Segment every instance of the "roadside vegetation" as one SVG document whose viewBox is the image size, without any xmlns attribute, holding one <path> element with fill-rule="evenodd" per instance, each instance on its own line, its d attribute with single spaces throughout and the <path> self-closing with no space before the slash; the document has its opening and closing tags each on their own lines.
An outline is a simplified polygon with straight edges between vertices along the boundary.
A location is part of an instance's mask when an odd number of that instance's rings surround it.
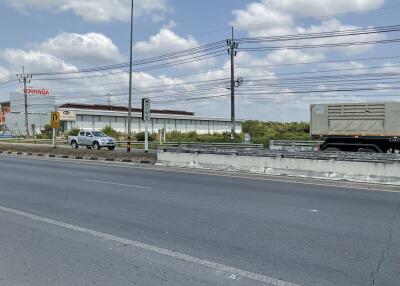
<svg viewBox="0 0 400 286">
<path fill-rule="evenodd" d="M 247 133 L 251 135 L 251 143 L 258 144 L 262 144 L 268 148 L 270 140 L 310 140 L 309 129 L 309 124 L 304 122 L 283 123 L 277 122 L 247 121 L 245 121 L 242 126 L 242 133 L 237 135 L 237 142 L 244 143 L 244 134 Z M 216 143 L 230 143 L 230 132 L 226 132 L 221 134 L 199 134 L 195 132 L 183 133 L 174 131 L 166 134 L 166 138 L 167 142 L 193 142 Z"/>
<path fill-rule="evenodd" d="M 251 135 L 251 143 L 258 144 L 262 144 L 268 148 L 270 140 L 310 140 L 309 129 L 309 123 L 303 122 L 293 122 L 289 123 L 273 122 L 267 122 L 251 120 L 243 122 L 242 129 L 243 132 L 237 135 L 237 142 L 244 143 L 244 134 L 247 133 Z M 230 132 L 226 132 L 217 134 L 200 134 L 196 132 L 183 133 L 176 131 L 167 132 L 166 137 L 166 142 L 174 142 L 181 143 L 188 142 L 211 143 L 230 143 Z M 114 130 L 110 125 L 100 130 L 107 135 L 112 137 L 119 141 L 123 141 L 127 140 L 127 134 Z M 145 133 L 143 132 L 133 134 L 133 140 L 138 141 L 144 141 Z M 149 133 L 149 141 L 159 141 L 159 135 Z M 73 129 L 65 135 L 75 136 L 79 134 L 79 129 Z M 51 137 L 51 129 L 46 128 L 44 137 Z"/>
<path fill-rule="evenodd" d="M 268 147 L 270 140 L 311 140 L 310 135 L 310 127 L 309 123 L 303 122 L 296 122 L 286 123 L 274 122 L 252 121 L 245 121 L 242 126 L 243 132 L 245 133 L 249 133 L 252 139 L 252 143 L 259 144 L 263 144 Z"/>
</svg>

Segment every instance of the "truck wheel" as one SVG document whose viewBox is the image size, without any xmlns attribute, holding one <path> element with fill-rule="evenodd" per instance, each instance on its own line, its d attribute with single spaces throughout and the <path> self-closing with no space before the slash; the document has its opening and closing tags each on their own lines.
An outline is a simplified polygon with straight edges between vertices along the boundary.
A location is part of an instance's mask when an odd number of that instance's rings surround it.
<svg viewBox="0 0 400 286">
<path fill-rule="evenodd" d="M 96 150 L 100 150 L 101 148 L 98 142 L 94 142 L 93 145 L 93 149 Z"/>
<path fill-rule="evenodd" d="M 111 150 L 115 150 L 115 146 L 111 146 L 107 148 L 109 149 L 107 150 L 113 151 Z"/>
<path fill-rule="evenodd" d="M 341 152 L 341 150 L 339 148 L 335 147 L 329 147 L 324 150 L 326 152 Z"/>
<path fill-rule="evenodd" d="M 71 143 L 71 147 L 74 149 L 78 149 L 79 147 L 76 141 L 72 141 Z"/>
</svg>

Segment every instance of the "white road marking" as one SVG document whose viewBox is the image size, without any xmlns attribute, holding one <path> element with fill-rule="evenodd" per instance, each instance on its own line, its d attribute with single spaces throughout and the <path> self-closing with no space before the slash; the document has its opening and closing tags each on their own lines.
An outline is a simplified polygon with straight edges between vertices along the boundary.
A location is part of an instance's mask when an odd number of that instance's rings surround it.
<svg viewBox="0 0 400 286">
<path fill-rule="evenodd" d="M 121 168 L 136 169 L 157 171 L 166 172 L 213 176 L 216 177 L 223 177 L 243 179 L 256 180 L 261 181 L 280 182 L 284 183 L 316 186 L 340 188 L 365 191 L 374 191 L 392 193 L 400 193 L 400 190 L 378 189 L 377 186 L 372 187 L 362 186 L 370 183 L 343 181 L 338 180 L 336 181 L 326 179 L 326 184 L 323 179 L 317 179 L 309 178 L 309 180 L 319 180 L 319 182 L 314 182 L 294 181 L 297 179 L 305 179 L 292 176 L 285 176 L 292 179 L 286 181 L 283 176 L 264 174 L 265 178 L 259 177 L 264 175 L 262 174 L 250 174 L 246 176 L 238 174 L 233 172 L 229 174 L 219 173 L 221 171 L 200 169 L 184 170 L 179 170 L 171 168 L 167 170 L 167 167 L 159 166 L 153 167 L 140 165 L 136 165 L 132 163 L 114 162 L 113 164 L 98 162 L 99 163 L 89 162 L 83 162 L 78 160 L 72 159 L 48 158 L 43 158 L 21 157 L 5 154 L 0 154 L 2 156 L 10 157 L 20 159 L 37 160 L 51 162 L 51 161 L 56 162 L 78 164 L 82 165 L 101 166 Z M 395 185 L 383 184 L 380 187 L 399 187 Z M 342 183 L 342 185 L 338 185 L 337 183 Z M 348 186 L 344 184 L 353 184 Z M 370 185 L 374 185 L 371 182 Z"/>
<path fill-rule="evenodd" d="M 308 211 L 313 212 L 319 212 L 319 211 L 315 209 L 311 209 Z"/>
<path fill-rule="evenodd" d="M 97 183 L 101 184 L 105 184 L 119 186 L 134 188 L 137 188 L 142 189 L 147 191 L 151 191 L 152 189 L 153 188 L 139 185 L 126 184 L 113 182 L 105 181 L 96 180 L 84 179 L 84 181 L 89 182 Z"/>
<path fill-rule="evenodd" d="M 168 256 L 176 259 L 185 261 L 190 263 L 194 263 L 216 271 L 222 271 L 232 277 L 236 277 L 238 276 L 256 281 L 265 283 L 271 286 L 302 286 L 298 284 L 273 278 L 265 275 L 252 272 L 229 266 L 208 260 L 203 259 L 182 253 L 162 248 L 148 244 L 97 231 L 59 221 L 44 217 L 39 216 L 14 209 L 0 206 L 0 211 L 20 216 L 39 222 L 59 227 L 92 236 L 101 240 L 117 242 L 162 255 Z"/>
</svg>

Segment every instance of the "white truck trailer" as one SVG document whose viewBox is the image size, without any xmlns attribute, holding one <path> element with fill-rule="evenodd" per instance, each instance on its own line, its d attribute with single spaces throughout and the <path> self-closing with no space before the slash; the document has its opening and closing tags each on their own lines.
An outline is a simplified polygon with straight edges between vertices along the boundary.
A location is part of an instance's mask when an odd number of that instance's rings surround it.
<svg viewBox="0 0 400 286">
<path fill-rule="evenodd" d="M 381 153 L 396 152 L 400 151 L 400 102 L 386 102 L 382 103 L 355 103 L 333 104 L 315 104 L 311 105 L 310 112 L 311 117 L 310 124 L 310 130 L 311 136 L 315 139 L 323 140 L 324 142 L 320 147 L 320 151 L 337 151 L 360 152 L 377 152 Z"/>
</svg>

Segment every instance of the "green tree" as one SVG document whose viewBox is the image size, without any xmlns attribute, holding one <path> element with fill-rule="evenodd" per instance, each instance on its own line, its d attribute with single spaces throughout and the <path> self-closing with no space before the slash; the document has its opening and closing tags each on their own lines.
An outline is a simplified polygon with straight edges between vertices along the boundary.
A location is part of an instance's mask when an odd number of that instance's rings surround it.
<svg viewBox="0 0 400 286">
<path fill-rule="evenodd" d="M 44 130 L 41 131 L 41 135 L 39 137 L 42 139 L 52 139 L 53 133 L 53 127 L 52 129 L 51 125 L 45 125 Z"/>
<path fill-rule="evenodd" d="M 118 133 L 117 131 L 112 128 L 112 127 L 108 125 L 109 126 L 105 126 L 101 131 L 105 134 L 111 137 L 116 138 L 117 138 L 119 134 Z"/>
</svg>

